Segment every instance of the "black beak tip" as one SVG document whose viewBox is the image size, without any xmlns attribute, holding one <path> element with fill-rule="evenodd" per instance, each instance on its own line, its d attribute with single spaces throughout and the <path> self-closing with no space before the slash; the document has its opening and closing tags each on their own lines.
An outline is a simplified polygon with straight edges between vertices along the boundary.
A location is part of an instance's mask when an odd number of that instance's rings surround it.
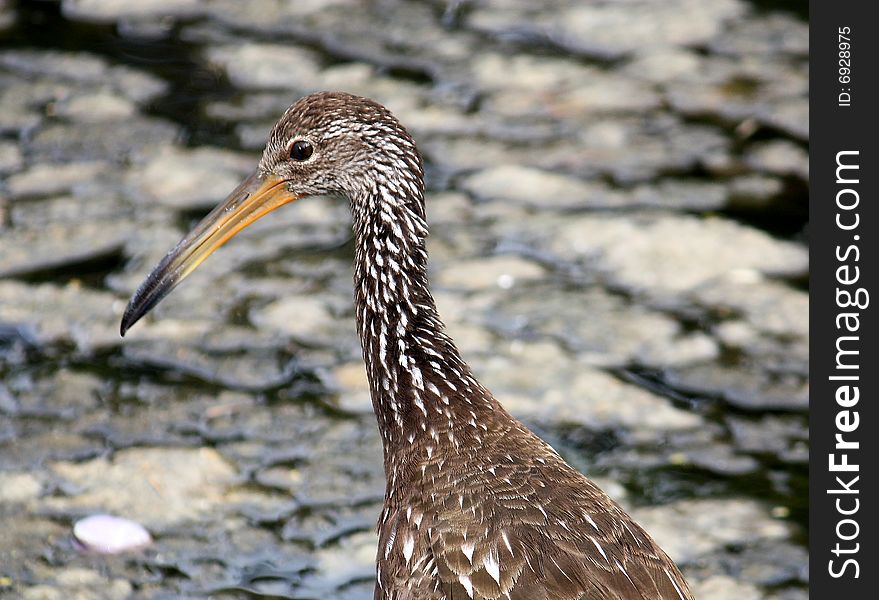
<svg viewBox="0 0 879 600">
<path fill-rule="evenodd" d="M 125 314 L 124 314 L 120 324 L 120 336 L 124 337 L 126 333 L 133 323 L 131 321 L 127 310 Z"/>
<path fill-rule="evenodd" d="M 128 330 L 145 314 L 146 310 L 138 310 L 135 305 L 134 298 L 128 305 L 125 310 L 120 323 L 120 336 L 124 337 Z"/>
</svg>

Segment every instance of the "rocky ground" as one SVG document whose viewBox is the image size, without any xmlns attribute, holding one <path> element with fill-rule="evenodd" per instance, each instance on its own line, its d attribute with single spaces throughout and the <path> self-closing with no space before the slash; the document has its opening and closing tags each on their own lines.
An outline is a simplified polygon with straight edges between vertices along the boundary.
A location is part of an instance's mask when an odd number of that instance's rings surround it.
<svg viewBox="0 0 879 600">
<path fill-rule="evenodd" d="M 122 342 L 117 329 L 126 300 L 148 271 L 190 226 L 254 167 L 270 125 L 297 96 L 319 89 L 340 89 L 373 97 L 389 106 L 412 131 L 428 164 L 431 282 L 448 329 L 481 379 L 506 405 L 631 510 L 681 565 L 700 599 L 807 599 L 806 511 L 808 368 L 806 201 L 808 173 L 807 24 L 783 3 L 709 0 L 419 2 L 183 0 L 0 2 L 0 597 L 36 599 L 107 598 L 371 598 L 376 538 L 372 530 L 383 495 L 380 449 L 353 324 L 350 221 L 345 202 L 321 197 L 286 207 L 242 234 L 205 264 Z M 144 523 L 155 542 L 138 552 L 110 557 L 82 552 L 72 540 L 73 522 L 102 511 Z"/>
</svg>

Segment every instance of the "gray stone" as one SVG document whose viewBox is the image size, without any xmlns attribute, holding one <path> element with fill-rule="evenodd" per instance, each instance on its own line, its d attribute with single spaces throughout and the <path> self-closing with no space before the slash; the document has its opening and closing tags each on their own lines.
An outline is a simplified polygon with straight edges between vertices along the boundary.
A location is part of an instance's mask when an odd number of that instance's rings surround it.
<svg viewBox="0 0 879 600">
<path fill-rule="evenodd" d="M 478 198 L 496 202 L 511 203 L 538 208 L 599 208 L 620 206 L 626 204 L 626 196 L 599 183 L 583 181 L 573 177 L 519 165 L 498 165 L 480 171 L 463 179 L 461 183 L 461 187 Z"/>
<path fill-rule="evenodd" d="M 55 112 L 58 116 L 82 123 L 87 124 L 103 121 L 115 121 L 125 119 L 134 115 L 137 110 L 136 105 L 130 100 L 121 96 L 105 92 L 79 95 L 59 104 L 55 107 Z"/>
<path fill-rule="evenodd" d="M 636 187 L 632 192 L 629 204 L 642 207 L 657 208 L 666 208 L 674 210 L 709 211 L 722 209 L 727 205 L 729 193 L 727 186 L 719 183 L 672 179 L 666 179 L 654 184 L 643 184 Z"/>
<path fill-rule="evenodd" d="M 7 505 L 17 503 L 24 503 L 37 499 L 43 488 L 43 484 L 38 477 L 30 473 L 9 471 L 4 472 L 0 472 L 0 505 Z"/>
<path fill-rule="evenodd" d="M 143 0 L 133 3 L 122 0 L 63 0 L 62 5 L 63 14 L 70 19 L 91 22 L 110 22 L 122 19 L 141 19 L 146 18 L 155 19 L 172 17 L 181 18 L 192 18 L 200 15 L 203 11 L 204 0 Z"/>
<path fill-rule="evenodd" d="M 762 600 L 764 597 L 760 590 L 755 586 L 751 584 L 740 582 L 731 577 L 723 575 L 715 575 L 703 580 L 691 583 L 692 592 L 696 597 L 705 598 L 710 598 L 713 600 Z"/>
<path fill-rule="evenodd" d="M 22 600 L 64 600 L 71 599 L 75 600 L 98 597 L 108 600 L 124 600 L 130 597 L 133 590 L 130 582 L 121 578 L 111 578 L 96 570 L 77 567 L 60 568 L 54 575 L 49 583 L 25 586 L 22 592 Z"/>
<path fill-rule="evenodd" d="M 30 285 L 14 281 L 0 280 L 0 322 L 11 323 L 27 328 L 41 345 L 62 342 L 73 343 L 77 348 L 86 353 L 117 345 L 119 339 L 118 326 L 124 305 L 115 295 L 85 288 L 77 283 L 70 283 L 64 286 L 50 284 Z"/>
<path fill-rule="evenodd" d="M 156 202 L 164 206 L 179 210 L 205 209 L 217 205 L 238 186 L 248 172 L 256 168 L 256 158 L 216 148 L 202 147 L 191 150 L 167 146 L 161 148 L 143 164 L 129 171 L 129 180 L 132 186 L 140 188 L 147 202 Z"/>
<path fill-rule="evenodd" d="M 485 110 L 509 117 L 551 116 L 555 118 L 568 118 L 575 117 L 579 120 L 594 115 L 647 111 L 659 107 L 659 96 L 646 84 L 608 71 L 577 64 L 565 59 L 520 55 L 481 53 L 473 59 L 470 66 L 476 83 L 485 89 L 487 96 Z"/>
<path fill-rule="evenodd" d="M 502 255 L 491 257 L 460 261 L 446 269 L 440 270 L 433 280 L 437 286 L 467 291 L 475 291 L 498 288 L 507 290 L 518 284 L 525 282 L 539 280 L 545 276 L 545 269 L 534 262 L 513 256 Z"/>
<path fill-rule="evenodd" d="M 695 0 L 677 0 L 660 4 L 643 0 L 609 4 L 569 4 L 557 10 L 540 10 L 538 6 L 524 2 L 507 3 L 504 8 L 488 6 L 476 8 L 467 20 L 473 27 L 499 35 L 516 31 L 540 35 L 568 49 L 588 55 L 604 58 L 616 58 L 629 53 L 647 53 L 669 46 L 690 46 L 703 44 L 719 33 L 725 21 L 741 16 L 745 10 L 745 4 L 732 0 L 713 0 L 709 2 L 699 2 Z"/>
<path fill-rule="evenodd" d="M 692 295 L 699 303 L 709 307 L 716 312 L 741 315 L 757 330 L 770 335 L 791 339 L 807 340 L 809 333 L 809 299 L 808 294 L 764 277 L 758 271 L 740 270 L 728 272 L 722 276 L 693 290 Z"/>
<path fill-rule="evenodd" d="M 0 175 L 14 172 L 20 170 L 23 165 L 23 158 L 20 149 L 17 144 L 6 142 L 0 142 Z"/>
<path fill-rule="evenodd" d="M 71 495 L 46 498 L 45 505 L 55 510 L 98 509 L 135 519 L 150 527 L 164 527 L 188 520 L 207 517 L 224 501 L 227 488 L 235 482 L 236 472 L 216 451 L 210 448 L 179 449 L 167 448 L 135 448 L 117 452 L 111 459 L 100 458 L 79 464 L 56 462 L 50 465 L 51 472 L 75 486 L 77 491 Z"/>
<path fill-rule="evenodd" d="M 753 500 L 737 498 L 718 499 L 688 500 L 678 501 L 667 505 L 632 509 L 631 514 L 659 543 L 674 560 L 686 564 L 698 560 L 700 556 L 717 551 L 731 544 L 744 544 L 759 540 L 785 539 L 790 533 L 789 525 L 770 517 L 767 509 Z"/>
<path fill-rule="evenodd" d="M 719 397 L 739 408 L 753 411 L 772 410 L 802 411 L 808 407 L 809 397 L 808 383 L 805 374 L 793 372 L 775 372 L 767 371 L 762 364 L 755 364 L 750 361 L 743 361 L 733 366 L 729 365 L 707 364 L 682 367 L 669 374 L 669 384 L 692 393 Z"/>
<path fill-rule="evenodd" d="M 754 169 L 763 172 L 780 175 L 795 175 L 808 182 L 809 177 L 808 154 L 801 146 L 782 140 L 759 143 L 750 148 L 745 157 L 746 162 Z"/>
<path fill-rule="evenodd" d="M 808 457 L 808 432 L 804 418 L 799 416 L 782 416 L 768 415 L 750 419 L 730 415 L 725 419 L 736 447 L 745 452 L 756 453 L 767 453 L 788 459 L 798 455 Z"/>
<path fill-rule="evenodd" d="M 62 224 L 49 225 L 42 229 L 16 229 L 0 238 L 0 254 L 3 258 L 0 264 L 0 277 L 11 277 L 62 269 L 68 266 L 120 254 L 127 238 L 131 233 L 131 227 L 124 227 L 114 222 L 93 221 L 78 225 Z M 76 278 L 72 272 L 69 278 Z"/>
<path fill-rule="evenodd" d="M 536 402 L 505 402 L 508 409 L 529 419 L 558 424 L 579 424 L 595 430 L 602 430 L 623 428 L 642 433 L 641 437 L 652 437 L 661 432 L 699 427 L 702 422 L 700 417 L 672 406 L 667 399 L 659 397 L 640 388 L 624 383 L 597 369 L 582 368 L 562 389 L 552 385 Z M 518 379 L 524 379 L 529 376 L 526 372 L 519 375 Z M 539 376 L 532 367 L 531 377 Z"/>
<path fill-rule="evenodd" d="M 808 256 L 805 248 L 798 244 L 777 240 L 758 230 L 721 218 L 700 219 L 688 216 L 646 215 L 640 218 L 625 219 L 588 216 L 572 218 L 557 231 L 551 243 L 551 248 L 561 255 L 578 254 L 597 262 L 597 268 L 607 273 L 608 278 L 630 290 L 659 298 L 668 297 L 706 285 L 739 269 L 751 269 L 768 275 L 797 276 L 805 273 L 808 267 Z"/>
<path fill-rule="evenodd" d="M 0 32 L 4 31 L 12 27 L 15 21 L 16 13 L 12 6 L 11 0 L 0 0 Z"/>
<path fill-rule="evenodd" d="M 147 153 L 154 147 L 169 144 L 179 136 L 178 127 L 166 121 L 152 118 L 139 117 L 120 121 L 104 121 L 93 123 L 86 127 L 75 124 L 53 123 L 39 130 L 28 144 L 28 148 L 35 156 L 36 160 L 50 160 L 54 162 L 68 162 L 102 160 L 121 162 L 132 159 L 136 160 Z"/>
<path fill-rule="evenodd" d="M 518 293 L 514 293 L 486 313 L 485 322 L 499 333 L 517 337 L 549 337 L 559 341 L 578 354 L 581 359 L 591 364 L 605 366 L 622 365 L 632 361 L 659 366 L 668 366 L 699 362 L 714 357 L 717 353 L 716 343 L 701 334 L 683 335 L 679 324 L 667 316 L 628 303 L 599 289 L 565 291 L 554 289 L 551 295 L 532 285 Z"/>
<path fill-rule="evenodd" d="M 216 48 L 209 50 L 207 54 L 208 60 L 224 69 L 232 82 L 237 86 L 247 89 L 278 89 L 313 90 L 318 79 L 319 64 L 317 56 L 310 51 L 295 46 L 275 44 L 252 44 Z"/>
<path fill-rule="evenodd" d="M 7 181 L 7 186 L 12 199 L 40 197 L 55 195 L 71 191 L 75 186 L 83 184 L 92 179 L 102 177 L 109 169 L 107 162 L 97 161 L 60 164 L 38 164 L 24 171 L 11 176 Z"/>
</svg>

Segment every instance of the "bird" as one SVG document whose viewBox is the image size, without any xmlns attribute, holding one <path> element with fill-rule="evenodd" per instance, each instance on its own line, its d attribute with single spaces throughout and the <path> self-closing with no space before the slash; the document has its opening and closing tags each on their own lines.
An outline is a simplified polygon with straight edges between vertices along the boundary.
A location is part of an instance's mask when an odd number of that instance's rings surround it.
<svg viewBox="0 0 879 600">
<path fill-rule="evenodd" d="M 318 92 L 302 97 L 288 108 L 272 129 L 257 168 L 161 260 L 132 296 L 121 321 L 122 335 L 218 248 L 251 223 L 283 205 L 313 195 L 346 197 L 352 213 L 354 244 L 354 312 L 373 405 L 382 442 L 386 489 L 377 529 L 375 600 L 692 600 L 693 596 L 680 570 L 652 537 L 592 481 L 572 467 L 550 446 L 509 413 L 476 378 L 445 329 L 428 285 L 424 170 L 423 161 L 412 137 L 388 109 L 373 100 L 340 92 Z"/>
</svg>

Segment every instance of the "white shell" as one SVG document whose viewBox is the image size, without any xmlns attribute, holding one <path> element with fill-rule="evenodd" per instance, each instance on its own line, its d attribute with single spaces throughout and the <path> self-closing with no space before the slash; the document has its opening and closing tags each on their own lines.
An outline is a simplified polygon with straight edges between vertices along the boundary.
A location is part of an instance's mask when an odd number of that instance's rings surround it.
<svg viewBox="0 0 879 600">
<path fill-rule="evenodd" d="M 74 524 L 73 532 L 75 539 L 88 550 L 104 554 L 114 554 L 139 549 L 151 543 L 152 539 L 147 530 L 140 524 L 124 518 L 107 515 L 93 515 L 80 520 Z"/>
</svg>

